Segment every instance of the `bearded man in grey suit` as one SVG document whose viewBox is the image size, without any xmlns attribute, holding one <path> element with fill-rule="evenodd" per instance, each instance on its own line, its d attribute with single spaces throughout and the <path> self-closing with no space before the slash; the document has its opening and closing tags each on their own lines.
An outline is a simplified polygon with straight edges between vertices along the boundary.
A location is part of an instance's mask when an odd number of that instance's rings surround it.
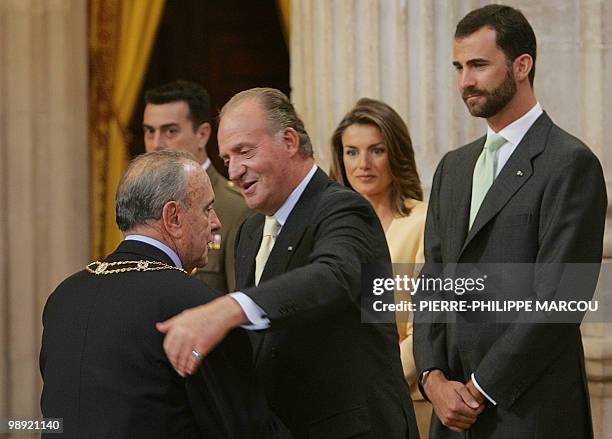
<svg viewBox="0 0 612 439">
<path fill-rule="evenodd" d="M 521 11 L 503 5 L 489 5 L 471 12 L 459 22 L 455 35 L 453 64 L 457 72 L 459 90 L 470 114 L 487 119 L 487 135 L 444 156 L 434 176 L 425 233 L 426 276 L 436 272 L 438 264 L 461 263 L 533 264 L 538 267 L 559 263 L 600 263 L 607 198 L 601 165 L 595 156 L 582 142 L 556 126 L 538 103 L 533 88 L 537 43 L 533 30 Z M 559 323 L 475 322 L 458 312 L 453 313 L 454 323 L 417 311 L 415 318 L 414 350 L 422 393 L 434 404 L 431 438 L 582 438 L 593 437 L 579 321 Z M 503 288 L 498 294 L 526 299 L 558 298 L 561 290 L 537 275 L 518 289 Z M 595 283 L 591 280 L 576 287 L 582 296 L 591 297 Z"/>
</svg>

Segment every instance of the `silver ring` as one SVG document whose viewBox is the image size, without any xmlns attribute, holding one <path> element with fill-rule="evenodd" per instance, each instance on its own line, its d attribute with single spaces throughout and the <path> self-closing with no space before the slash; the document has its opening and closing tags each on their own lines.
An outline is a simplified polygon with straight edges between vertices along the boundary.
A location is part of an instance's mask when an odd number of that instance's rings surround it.
<svg viewBox="0 0 612 439">
<path fill-rule="evenodd" d="M 200 361 L 202 355 L 201 354 L 201 353 L 195 350 L 192 350 L 191 352 L 192 356 L 196 361 Z"/>
</svg>

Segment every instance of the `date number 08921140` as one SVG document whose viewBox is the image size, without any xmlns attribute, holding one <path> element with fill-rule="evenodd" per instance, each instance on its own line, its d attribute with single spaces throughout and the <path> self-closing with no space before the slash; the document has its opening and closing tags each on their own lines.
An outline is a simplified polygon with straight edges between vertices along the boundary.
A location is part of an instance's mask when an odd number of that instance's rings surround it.
<svg viewBox="0 0 612 439">
<path fill-rule="evenodd" d="M 14 431 L 36 431 L 52 433 L 53 432 L 61 433 L 63 430 L 63 423 L 61 418 L 46 418 L 44 419 L 11 419 L 4 421 L 0 427 L 0 433 Z"/>
</svg>

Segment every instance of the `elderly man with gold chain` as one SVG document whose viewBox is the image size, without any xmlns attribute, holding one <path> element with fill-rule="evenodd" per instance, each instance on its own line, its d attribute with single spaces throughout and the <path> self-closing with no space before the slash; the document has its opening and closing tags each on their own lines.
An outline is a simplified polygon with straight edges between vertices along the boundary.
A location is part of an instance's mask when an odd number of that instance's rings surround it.
<svg viewBox="0 0 612 439">
<path fill-rule="evenodd" d="M 212 233 L 221 226 L 213 208 L 214 194 L 207 174 L 191 155 L 183 152 L 162 151 L 143 155 L 134 160 L 120 182 L 116 197 L 117 224 L 126 236 L 115 252 L 104 260 L 91 263 L 86 269 L 68 278 L 49 297 L 43 316 L 44 329 L 40 362 L 44 385 L 41 401 L 43 417 L 63 418 L 64 437 L 77 438 L 201 438 L 287 438 L 268 411 L 264 396 L 254 377 L 249 339 L 242 330 L 236 330 L 203 360 L 197 373 L 186 379 L 177 374 L 164 354 L 161 335 L 155 329 L 155 322 L 169 317 L 184 309 L 211 301 L 220 294 L 188 274 L 196 267 L 206 264 Z"/>
</svg>

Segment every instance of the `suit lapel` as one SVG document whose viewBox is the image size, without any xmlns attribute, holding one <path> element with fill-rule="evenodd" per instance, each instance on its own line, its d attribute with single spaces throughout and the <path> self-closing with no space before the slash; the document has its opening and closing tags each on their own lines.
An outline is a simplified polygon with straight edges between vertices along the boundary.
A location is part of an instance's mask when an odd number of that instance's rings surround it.
<svg viewBox="0 0 612 439">
<path fill-rule="evenodd" d="M 285 272 L 292 255 L 308 227 L 310 217 L 314 210 L 318 199 L 317 194 L 321 194 L 329 181 L 327 176 L 322 170 L 318 169 L 291 212 L 276 240 L 261 277 L 260 284 Z M 265 218 L 263 214 L 257 214 L 254 219 L 244 240 L 241 238 L 237 253 L 240 257 L 241 270 L 237 275 L 237 289 L 254 286 L 255 260 L 261 243 Z M 249 331 L 249 336 L 253 347 L 254 361 L 258 365 L 259 355 L 262 350 L 268 331 Z"/>
<path fill-rule="evenodd" d="M 238 240 L 238 246 L 236 250 L 236 290 L 241 291 L 247 288 L 254 286 L 255 270 L 255 259 L 261 243 L 265 218 L 262 214 L 257 213 L 245 221 L 239 233 Z M 256 364 L 262 344 L 265 331 L 247 331 L 252 346 L 253 358 L 255 364 Z"/>
<path fill-rule="evenodd" d="M 314 211 L 318 199 L 317 195 L 322 193 L 323 189 L 327 186 L 329 179 L 321 169 L 317 170 L 296 204 L 290 214 L 276 239 L 275 244 L 270 254 L 262 275 L 260 282 L 273 278 L 285 272 L 293 254 L 310 223 L 309 219 Z"/>
<path fill-rule="evenodd" d="M 453 207 L 452 211 L 457 213 L 456 221 L 454 223 L 454 230 L 451 243 L 451 254 L 458 257 L 466 239 L 469 225 L 469 221 L 471 198 L 473 171 L 477 160 L 480 155 L 486 139 L 486 136 L 473 143 L 468 151 L 461 165 L 456 167 L 457 173 L 454 179 L 457 183 L 453 188 L 453 198 L 452 196 Z"/>
<path fill-rule="evenodd" d="M 552 125 L 550 118 L 544 112 L 528 131 L 503 168 L 486 195 L 472 227 L 469 231 L 461 250 L 462 253 L 469 244 L 483 227 L 497 215 L 519 189 L 526 183 L 533 173 L 532 159 L 543 151 L 548 134 Z"/>
<path fill-rule="evenodd" d="M 261 243 L 263 231 L 263 227 L 265 218 L 262 214 L 256 214 L 251 221 L 248 222 L 248 230 L 245 230 L 245 234 L 244 238 L 239 240 L 239 244 L 236 253 L 238 260 L 238 269 L 236 272 L 236 286 L 238 290 L 254 285 L 255 271 L 255 259 Z"/>
</svg>

